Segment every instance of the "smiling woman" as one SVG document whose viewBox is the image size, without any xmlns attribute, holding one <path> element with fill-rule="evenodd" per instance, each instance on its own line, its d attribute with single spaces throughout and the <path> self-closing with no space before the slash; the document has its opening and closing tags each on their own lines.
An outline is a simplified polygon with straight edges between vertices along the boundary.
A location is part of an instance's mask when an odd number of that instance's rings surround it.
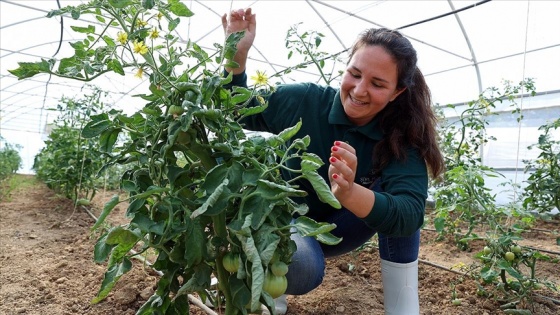
<svg viewBox="0 0 560 315">
<path fill-rule="evenodd" d="M 307 182 L 294 177 L 289 169 L 280 170 L 286 180 L 294 181 L 309 194 L 302 199 L 310 208 L 308 216 L 314 219 L 334 224 L 333 234 L 343 239 L 339 244 L 322 245 L 314 239 L 295 234 L 291 237 L 297 248 L 286 276 L 287 280 L 286 295 L 304 295 L 320 285 L 324 276 L 325 258 L 347 253 L 357 248 L 379 233 L 386 314 L 419 314 L 417 280 L 418 266 L 419 230 L 423 222 L 425 203 L 427 196 L 428 172 L 435 179 L 444 171 L 443 157 L 438 148 L 435 129 L 436 119 L 431 106 L 430 92 L 418 67 L 416 53 L 409 40 L 396 31 L 381 28 L 367 30 L 360 35 L 350 51 L 350 58 L 339 89 L 310 83 L 278 85 L 265 99 L 267 106 L 261 113 L 244 118 L 242 122 L 247 129 L 278 134 L 295 121 L 302 121 L 302 127 L 296 135 L 310 138 L 309 152 L 330 163 L 319 169 L 319 174 L 330 183 L 331 190 L 344 209 L 340 210 L 324 205 Z M 249 8 L 233 10 L 221 19 L 226 35 L 242 32 L 243 36 L 237 45 L 238 49 L 228 70 L 233 74 L 232 87 L 247 87 L 245 70 L 248 55 L 256 35 L 256 15 Z M 286 313 L 286 296 L 272 296 L 279 298 L 275 301 L 277 313 Z M 251 106 L 259 106 L 255 99 Z"/>
</svg>

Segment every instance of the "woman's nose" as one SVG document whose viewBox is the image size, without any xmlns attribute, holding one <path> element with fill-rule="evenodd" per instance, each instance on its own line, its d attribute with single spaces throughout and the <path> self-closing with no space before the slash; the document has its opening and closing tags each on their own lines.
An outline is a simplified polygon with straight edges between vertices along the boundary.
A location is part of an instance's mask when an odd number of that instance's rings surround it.
<svg viewBox="0 0 560 315">
<path fill-rule="evenodd" d="M 362 96 L 366 94 L 367 94 L 367 89 L 366 82 L 363 80 L 361 80 L 355 85 L 354 90 L 354 94 L 358 96 Z"/>
</svg>

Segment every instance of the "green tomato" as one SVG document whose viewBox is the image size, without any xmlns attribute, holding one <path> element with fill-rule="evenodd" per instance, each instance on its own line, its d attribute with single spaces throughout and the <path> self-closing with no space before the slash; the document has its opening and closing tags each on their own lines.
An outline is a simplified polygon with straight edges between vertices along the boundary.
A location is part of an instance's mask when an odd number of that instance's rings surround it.
<svg viewBox="0 0 560 315">
<path fill-rule="evenodd" d="M 77 200 L 77 205 L 81 205 L 86 206 L 92 205 L 91 204 L 90 200 L 83 198 Z"/>
<path fill-rule="evenodd" d="M 509 251 L 505 253 L 505 256 L 504 256 L 507 261 L 513 261 L 515 258 L 515 254 L 513 252 L 509 252 Z"/>
<path fill-rule="evenodd" d="M 277 298 L 284 294 L 287 288 L 288 283 L 286 276 L 277 276 L 269 272 L 268 272 L 264 279 L 263 286 L 263 290 L 269 294 L 270 294 L 273 299 Z"/>
<path fill-rule="evenodd" d="M 235 254 L 231 252 L 229 252 L 224 255 L 223 260 L 223 265 L 226 270 L 231 273 L 237 272 L 239 268 L 240 265 L 239 260 L 239 255 Z"/>
<path fill-rule="evenodd" d="M 277 261 L 271 265 L 271 269 L 272 273 L 276 276 L 284 276 L 287 274 L 288 270 L 288 265 L 285 263 L 281 261 Z"/>
<path fill-rule="evenodd" d="M 461 299 L 454 299 L 453 298 L 452 303 L 454 306 L 458 306 L 461 305 L 462 302 Z"/>
<path fill-rule="evenodd" d="M 485 246 L 483 250 L 483 254 L 486 255 L 488 255 L 492 253 L 492 249 L 490 247 L 486 246 Z"/>
<path fill-rule="evenodd" d="M 180 115 L 184 113 L 184 110 L 182 106 L 175 105 L 171 105 L 169 109 L 169 113 L 172 115 Z"/>
<path fill-rule="evenodd" d="M 521 246 L 517 245 L 513 245 L 515 246 L 512 246 L 511 251 L 516 254 L 517 254 L 521 253 Z"/>
</svg>

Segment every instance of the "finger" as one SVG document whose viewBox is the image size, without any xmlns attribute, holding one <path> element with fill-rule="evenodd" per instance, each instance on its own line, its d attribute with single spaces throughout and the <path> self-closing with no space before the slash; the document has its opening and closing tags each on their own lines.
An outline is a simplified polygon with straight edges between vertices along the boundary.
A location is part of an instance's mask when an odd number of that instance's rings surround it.
<svg viewBox="0 0 560 315">
<path fill-rule="evenodd" d="M 350 182 L 347 180 L 342 176 L 337 173 L 333 173 L 330 179 L 331 181 L 331 187 L 332 187 L 338 190 L 339 189 L 346 190 L 350 188 Z"/>
<path fill-rule="evenodd" d="M 253 33 L 255 33 L 256 29 L 256 14 L 252 14 L 248 20 L 249 24 L 248 26 L 248 30 Z"/>
<path fill-rule="evenodd" d="M 350 181 L 351 179 L 353 182 L 354 173 L 352 169 L 344 162 L 332 155 L 329 159 L 330 164 L 333 168 L 333 175 L 337 174 Z"/>
<path fill-rule="evenodd" d="M 342 148 L 354 154 L 356 153 L 355 149 L 349 144 L 345 142 L 336 140 L 338 141 L 334 141 L 334 146 Z"/>
<path fill-rule="evenodd" d="M 225 14 L 221 17 L 222 23 L 222 27 L 223 25 L 224 33 L 227 29 L 228 22 L 227 18 L 227 14 Z"/>
<path fill-rule="evenodd" d="M 340 146 L 335 145 L 331 147 L 331 156 L 333 156 L 340 160 L 344 161 L 346 163 L 351 167 L 355 167 L 357 160 L 357 158 L 354 152 L 349 151 L 345 149 Z"/>
</svg>

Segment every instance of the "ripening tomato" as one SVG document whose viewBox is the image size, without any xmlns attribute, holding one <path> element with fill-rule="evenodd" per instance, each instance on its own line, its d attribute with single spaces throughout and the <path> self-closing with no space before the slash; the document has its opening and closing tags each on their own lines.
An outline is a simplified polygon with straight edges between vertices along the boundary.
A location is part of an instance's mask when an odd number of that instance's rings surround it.
<svg viewBox="0 0 560 315">
<path fill-rule="evenodd" d="M 287 284 L 288 284 L 286 276 L 277 276 L 268 271 L 263 283 L 263 290 L 269 294 L 270 294 L 273 299 L 277 298 L 284 294 L 287 288 Z"/>
<path fill-rule="evenodd" d="M 240 265 L 239 260 L 239 256 L 240 255 L 229 252 L 224 255 L 223 260 L 223 265 L 226 270 L 231 273 L 237 272 L 239 268 Z"/>
<path fill-rule="evenodd" d="M 513 252 L 509 252 L 509 251 L 505 253 L 505 256 L 504 256 L 507 261 L 513 261 L 515 258 L 515 254 Z"/>
</svg>

